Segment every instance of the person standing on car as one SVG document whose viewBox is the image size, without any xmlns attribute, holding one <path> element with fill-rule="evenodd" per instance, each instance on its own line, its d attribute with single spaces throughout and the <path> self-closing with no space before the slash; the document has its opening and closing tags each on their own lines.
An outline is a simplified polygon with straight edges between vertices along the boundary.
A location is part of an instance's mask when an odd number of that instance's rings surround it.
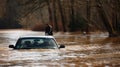
<svg viewBox="0 0 120 67">
<path fill-rule="evenodd" d="M 46 23 L 45 31 L 45 35 L 53 35 L 53 29 L 51 25 L 47 24 Z"/>
</svg>

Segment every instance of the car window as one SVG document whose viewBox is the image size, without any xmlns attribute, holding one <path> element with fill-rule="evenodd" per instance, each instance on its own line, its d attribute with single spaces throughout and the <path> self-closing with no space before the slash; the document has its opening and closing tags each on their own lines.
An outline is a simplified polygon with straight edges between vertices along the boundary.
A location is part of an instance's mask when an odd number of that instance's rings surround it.
<svg viewBox="0 0 120 67">
<path fill-rule="evenodd" d="M 28 48 L 32 48 L 30 49 L 34 48 L 38 48 L 51 49 L 58 48 L 58 47 L 54 39 L 52 38 L 22 38 L 24 39 L 19 39 L 15 47 L 17 49 Z"/>
</svg>

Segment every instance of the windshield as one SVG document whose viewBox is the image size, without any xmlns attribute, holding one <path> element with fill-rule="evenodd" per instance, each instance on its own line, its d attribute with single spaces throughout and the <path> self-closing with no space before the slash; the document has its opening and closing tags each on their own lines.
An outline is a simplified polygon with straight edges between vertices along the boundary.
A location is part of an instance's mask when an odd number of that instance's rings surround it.
<svg viewBox="0 0 120 67">
<path fill-rule="evenodd" d="M 29 48 L 27 49 L 38 48 L 49 49 L 53 49 L 58 48 L 58 47 L 54 39 L 52 38 L 21 38 L 21 40 L 20 38 L 16 44 L 15 49 L 26 49 Z"/>
</svg>

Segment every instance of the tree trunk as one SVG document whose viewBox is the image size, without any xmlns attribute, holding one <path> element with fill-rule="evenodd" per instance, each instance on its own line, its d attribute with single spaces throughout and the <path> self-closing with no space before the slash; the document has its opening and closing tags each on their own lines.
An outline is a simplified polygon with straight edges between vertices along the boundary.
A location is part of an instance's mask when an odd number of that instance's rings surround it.
<svg viewBox="0 0 120 67">
<path fill-rule="evenodd" d="M 116 33 L 116 36 L 117 34 L 119 37 L 120 33 L 119 27 L 120 29 L 119 23 L 120 23 L 118 19 L 119 11 L 118 12 L 119 6 L 119 0 L 113 0 L 112 3 L 113 8 L 112 9 L 112 22 L 113 28 Z"/>
<path fill-rule="evenodd" d="M 55 23 L 54 27 L 55 25 L 55 30 L 58 31 L 59 31 L 57 20 L 56 11 L 56 0 L 53 0 L 53 10 L 54 16 L 53 14 L 54 20 L 54 25 Z"/>
<path fill-rule="evenodd" d="M 52 14 L 52 10 L 50 4 L 50 0 L 46 0 L 46 2 L 48 6 L 49 18 L 49 23 L 51 23 L 53 27 L 53 22 Z"/>
<path fill-rule="evenodd" d="M 72 23 L 75 23 L 75 17 L 74 6 L 74 0 L 71 0 L 71 19 Z"/>
<path fill-rule="evenodd" d="M 103 6 L 101 2 L 99 1 L 101 0 L 96 0 L 97 9 L 99 14 L 99 15 L 103 21 L 103 23 L 107 30 L 109 34 L 109 37 L 113 37 L 118 35 L 117 34 L 114 30 L 112 26 L 110 25 L 109 20 L 107 17 L 107 16 L 103 8 Z"/>
<path fill-rule="evenodd" d="M 74 5 L 74 0 L 70 0 L 70 9 L 71 7 L 70 14 L 70 19 L 71 17 L 70 21 L 70 25 L 69 23 L 70 29 L 70 31 L 73 31 L 71 32 L 75 31 L 75 27 L 76 29 L 75 24 L 75 18 Z"/>
<path fill-rule="evenodd" d="M 90 21 L 90 14 L 91 16 L 90 12 L 91 12 L 90 8 L 91 4 L 90 6 L 91 1 L 89 0 L 87 0 L 87 22 L 86 33 L 89 34 L 90 26 L 89 27 Z"/>
<path fill-rule="evenodd" d="M 57 0 L 57 2 L 59 9 L 61 17 L 61 19 L 63 27 L 63 31 L 66 32 L 67 31 L 65 25 L 66 27 L 65 19 L 64 18 L 63 9 L 61 3 L 61 1 L 59 0 Z"/>
</svg>

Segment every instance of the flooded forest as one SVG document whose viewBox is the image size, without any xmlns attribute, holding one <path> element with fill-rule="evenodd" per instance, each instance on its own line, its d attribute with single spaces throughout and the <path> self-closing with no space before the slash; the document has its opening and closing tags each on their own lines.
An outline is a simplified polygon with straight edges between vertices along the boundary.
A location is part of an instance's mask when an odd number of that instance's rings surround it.
<svg viewBox="0 0 120 67">
<path fill-rule="evenodd" d="M 0 67 L 120 67 L 120 0 L 0 0 Z M 58 44 L 62 44 L 65 45 L 65 48 L 60 49 L 56 51 L 54 50 L 29 49 L 21 50 L 15 50 L 8 47 L 8 46 L 12 44 L 15 45 L 18 38 L 24 36 L 33 36 L 37 35 L 44 36 L 45 24 L 50 24 L 53 28 L 53 36 L 56 40 Z"/>
</svg>

